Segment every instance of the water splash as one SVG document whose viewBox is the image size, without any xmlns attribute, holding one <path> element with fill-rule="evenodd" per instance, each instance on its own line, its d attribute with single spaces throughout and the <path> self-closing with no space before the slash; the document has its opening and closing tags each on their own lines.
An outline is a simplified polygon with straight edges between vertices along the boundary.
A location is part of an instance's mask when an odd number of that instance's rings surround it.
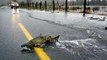
<svg viewBox="0 0 107 60">
<path fill-rule="evenodd" d="M 64 41 L 60 40 L 60 43 L 55 44 L 58 46 L 56 47 L 62 48 L 69 52 L 73 55 L 76 55 L 84 59 L 88 60 L 105 60 L 107 55 L 107 50 L 106 46 L 99 45 L 101 44 L 99 43 L 98 43 L 96 39 L 87 38 L 89 39 L 85 39 L 71 40 L 73 41 L 67 40 L 62 40 Z M 103 59 L 102 58 L 103 56 Z"/>
</svg>

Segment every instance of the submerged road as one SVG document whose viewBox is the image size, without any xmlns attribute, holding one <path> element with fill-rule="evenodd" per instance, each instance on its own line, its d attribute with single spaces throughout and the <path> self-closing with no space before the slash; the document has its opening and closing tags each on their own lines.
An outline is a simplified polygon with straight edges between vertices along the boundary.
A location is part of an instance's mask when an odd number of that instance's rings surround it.
<svg viewBox="0 0 107 60">
<path fill-rule="evenodd" d="M 106 60 L 107 58 L 107 49 L 105 45 L 101 45 L 97 40 L 98 39 L 90 38 L 86 30 L 77 30 L 73 29 L 58 25 L 59 24 L 53 24 L 43 21 L 42 21 L 29 17 L 27 13 L 21 11 L 20 10 L 18 14 L 13 14 L 11 9 L 0 9 L 0 60 Z M 58 39 L 62 42 L 56 46 L 61 45 L 63 46 L 59 47 L 55 47 L 41 48 L 37 48 L 33 49 L 36 51 L 32 52 L 24 52 L 26 53 L 21 52 L 22 48 L 19 46 L 24 43 L 25 43 L 29 40 L 39 35 L 41 33 L 43 35 L 50 35 L 54 36 L 61 35 L 60 39 Z M 45 59 L 42 59 L 43 58 Z"/>
</svg>

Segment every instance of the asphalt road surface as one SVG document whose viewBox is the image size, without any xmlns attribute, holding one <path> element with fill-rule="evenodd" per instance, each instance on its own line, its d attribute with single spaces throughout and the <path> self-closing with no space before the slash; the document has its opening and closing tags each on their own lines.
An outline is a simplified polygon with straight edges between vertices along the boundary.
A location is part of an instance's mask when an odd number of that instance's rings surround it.
<svg viewBox="0 0 107 60">
<path fill-rule="evenodd" d="M 44 48 L 43 48 L 45 53 L 46 53 L 51 60 L 107 60 L 107 49 L 106 44 L 102 44 L 97 40 L 100 40 L 100 37 L 94 37 L 87 33 L 88 30 L 77 29 L 73 29 L 63 26 L 56 24 L 52 24 L 48 22 L 44 21 L 43 21 L 29 17 L 27 13 L 22 11 L 18 11 L 20 12 L 16 14 L 11 12 L 13 11 L 11 9 L 3 8 L 5 9 L 0 9 L 0 60 L 40 60 L 40 58 L 37 53 L 33 52 L 21 52 L 22 48 L 21 49 L 20 45 L 27 42 L 28 41 L 28 37 L 27 39 L 26 36 L 23 31 L 20 27 L 19 23 L 22 24 L 31 35 L 33 38 L 37 36 L 41 33 L 43 35 L 50 35 L 55 36 L 60 35 L 60 40 L 59 38 L 60 43 L 57 43 L 56 46 L 52 46 Z M 107 42 L 107 41 L 103 40 L 105 41 L 101 43 L 103 43 Z M 37 52 L 39 52 L 38 50 Z"/>
</svg>

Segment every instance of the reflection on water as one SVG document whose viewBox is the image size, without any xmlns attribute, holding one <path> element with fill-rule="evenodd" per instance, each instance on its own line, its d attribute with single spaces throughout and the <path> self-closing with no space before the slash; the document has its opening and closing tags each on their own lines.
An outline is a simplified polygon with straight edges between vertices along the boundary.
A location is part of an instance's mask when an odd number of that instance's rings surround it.
<svg viewBox="0 0 107 60">
<path fill-rule="evenodd" d="M 12 13 L 15 14 L 15 13 L 19 13 L 19 9 L 12 9 Z"/>
<path fill-rule="evenodd" d="M 12 12 L 12 18 L 11 16 L 13 26 L 18 22 L 20 18 L 20 14 L 13 14 Z"/>
</svg>

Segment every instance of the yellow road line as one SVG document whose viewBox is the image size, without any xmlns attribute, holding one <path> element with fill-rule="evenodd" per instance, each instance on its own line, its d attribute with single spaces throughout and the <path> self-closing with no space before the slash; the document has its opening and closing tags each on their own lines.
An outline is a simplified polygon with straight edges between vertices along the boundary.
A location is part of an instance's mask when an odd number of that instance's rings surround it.
<svg viewBox="0 0 107 60">
<path fill-rule="evenodd" d="M 42 48 L 34 48 L 34 50 L 37 54 L 39 56 L 40 60 L 51 60 L 47 54 L 46 54 Z M 19 26 L 22 30 L 28 40 L 34 39 L 33 38 L 31 35 L 24 26 L 23 24 L 19 23 L 18 24 Z"/>
</svg>

